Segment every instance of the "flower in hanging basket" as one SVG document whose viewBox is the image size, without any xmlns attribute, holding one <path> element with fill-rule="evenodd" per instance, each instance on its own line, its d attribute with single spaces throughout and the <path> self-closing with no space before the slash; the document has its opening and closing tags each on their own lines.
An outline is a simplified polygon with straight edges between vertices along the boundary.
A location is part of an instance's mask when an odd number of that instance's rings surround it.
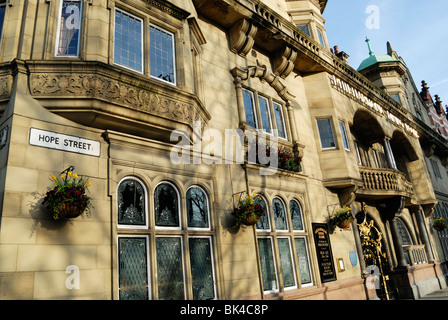
<svg viewBox="0 0 448 320">
<path fill-rule="evenodd" d="M 433 227 L 438 231 L 443 231 L 447 227 L 445 219 L 441 218 L 438 218 L 434 219 Z"/>
<path fill-rule="evenodd" d="M 47 191 L 42 204 L 51 212 L 53 219 L 70 218 L 75 218 L 82 214 L 85 210 L 88 215 L 92 207 L 91 198 L 86 193 L 91 182 L 86 178 L 80 177 L 75 173 L 67 170 L 66 175 L 62 174 L 59 178 L 53 175 L 49 177 L 54 186 L 51 190 Z"/>
<path fill-rule="evenodd" d="M 344 206 L 344 207 L 336 209 L 330 218 L 330 224 L 333 228 L 334 229 L 337 227 L 344 229 L 348 228 L 350 225 L 354 220 L 354 218 L 351 212 L 351 208 Z"/>
<path fill-rule="evenodd" d="M 255 225 L 262 215 L 263 217 L 266 213 L 265 210 L 261 204 L 257 203 L 256 204 L 257 200 L 261 200 L 260 196 L 256 196 L 255 192 L 253 196 L 248 195 L 244 197 L 239 197 L 238 201 L 238 205 L 233 210 L 232 214 L 235 218 L 236 227 L 242 224 L 247 225 Z"/>
</svg>

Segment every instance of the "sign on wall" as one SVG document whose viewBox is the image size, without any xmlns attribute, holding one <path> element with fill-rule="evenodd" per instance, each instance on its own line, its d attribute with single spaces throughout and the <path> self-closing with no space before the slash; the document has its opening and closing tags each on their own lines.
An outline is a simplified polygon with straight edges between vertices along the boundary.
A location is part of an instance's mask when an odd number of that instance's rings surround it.
<svg viewBox="0 0 448 320">
<path fill-rule="evenodd" d="M 320 274 L 322 283 L 333 281 L 337 280 L 336 275 L 331 246 L 328 230 L 327 224 L 323 224 L 313 223 L 312 225 L 315 244 L 317 255 Z"/>
<path fill-rule="evenodd" d="M 91 140 L 73 136 L 58 133 L 54 132 L 31 128 L 30 133 L 29 144 L 31 145 L 53 149 L 99 157 L 100 155 L 100 146 L 101 146 L 99 141 Z"/>
</svg>

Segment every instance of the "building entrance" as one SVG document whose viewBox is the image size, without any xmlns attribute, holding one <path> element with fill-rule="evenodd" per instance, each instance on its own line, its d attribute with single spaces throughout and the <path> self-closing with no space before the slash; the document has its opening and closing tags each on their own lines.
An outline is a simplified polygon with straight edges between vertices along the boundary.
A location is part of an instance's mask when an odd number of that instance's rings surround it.
<svg viewBox="0 0 448 320">
<path fill-rule="evenodd" d="M 391 269 L 386 254 L 383 250 L 383 235 L 375 225 L 374 221 L 366 212 L 364 208 L 361 212 L 356 215 L 357 222 L 358 226 L 367 273 L 371 273 L 367 280 L 366 285 L 374 287 L 378 298 L 382 300 L 393 300 L 396 296 L 394 288 L 393 279 L 390 275 Z"/>
</svg>

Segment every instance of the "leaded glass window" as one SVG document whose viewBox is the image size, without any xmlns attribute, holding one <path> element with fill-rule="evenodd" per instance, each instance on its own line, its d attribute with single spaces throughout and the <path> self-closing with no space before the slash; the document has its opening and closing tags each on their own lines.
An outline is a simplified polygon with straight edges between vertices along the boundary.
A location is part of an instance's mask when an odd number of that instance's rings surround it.
<svg viewBox="0 0 448 320">
<path fill-rule="evenodd" d="M 343 140 L 344 148 L 348 151 L 350 151 L 350 147 L 347 133 L 346 126 L 344 121 L 339 120 L 339 123 L 342 136 Z"/>
<path fill-rule="evenodd" d="M 187 205 L 187 209 L 188 227 L 193 228 L 209 228 L 209 212 L 207 195 L 201 188 L 197 187 L 191 187 L 187 192 L 186 199 Z"/>
<path fill-rule="evenodd" d="M 302 214 L 302 210 L 300 204 L 295 200 L 291 200 L 290 203 L 290 213 L 292 222 L 293 230 L 298 231 L 302 231 L 304 230 Z"/>
<path fill-rule="evenodd" d="M 165 227 L 180 227 L 179 212 L 179 200 L 177 191 L 174 186 L 168 183 L 160 183 L 156 188 L 154 194 L 154 198 L 155 220 L 156 226 Z"/>
<path fill-rule="evenodd" d="M 186 211 L 181 213 L 180 196 L 176 187 L 171 182 L 165 181 L 158 184 L 154 189 L 153 208 L 154 219 L 148 219 L 147 189 L 137 178 L 129 177 L 122 180 L 117 186 L 118 230 L 117 244 L 118 252 L 118 295 L 121 300 L 135 300 L 148 299 L 152 296 L 161 300 L 180 300 L 187 299 L 204 300 L 217 299 L 216 282 L 214 270 L 213 239 L 210 217 L 208 196 L 204 190 L 198 186 L 193 186 L 188 189 L 185 195 L 186 203 Z M 188 228 L 181 228 L 181 214 L 187 215 L 182 218 L 187 222 Z M 152 275 L 149 269 L 154 269 Z M 152 284 L 150 279 L 154 279 Z"/>
<path fill-rule="evenodd" d="M 256 228 L 260 230 L 270 230 L 270 220 L 269 209 L 264 198 L 260 195 L 258 195 L 255 199 L 254 203 L 256 204 L 260 204 L 264 209 L 266 213 L 266 215 L 265 216 L 261 216 L 259 220 L 256 225 Z"/>
<path fill-rule="evenodd" d="M 148 289 L 149 285 L 148 281 L 148 252 L 147 237 L 119 237 L 118 242 L 118 254 L 119 264 L 118 268 L 119 276 L 119 296 L 120 300 L 147 300 L 149 297 L 149 293 Z"/>
<path fill-rule="evenodd" d="M 254 101 L 253 93 L 250 91 L 243 89 L 243 98 L 245 111 L 246 119 L 246 123 L 253 128 L 258 128 L 257 124 L 255 108 Z"/>
<path fill-rule="evenodd" d="M 180 237 L 156 237 L 157 268 L 158 299 L 162 300 L 182 300 L 185 298 L 183 266 L 182 241 Z"/>
<path fill-rule="evenodd" d="M 190 259 L 192 280 L 193 296 L 193 300 L 209 300 L 215 298 L 215 292 L 212 256 L 211 242 L 211 238 L 189 238 Z"/>
<path fill-rule="evenodd" d="M 131 178 L 127 178 L 120 183 L 118 187 L 117 197 L 118 203 L 118 222 L 119 226 L 129 225 L 134 226 L 147 226 L 146 203 L 146 191 L 143 185 L 138 180 Z"/>
<path fill-rule="evenodd" d="M 5 14 L 6 10 L 6 3 L 1 3 L 0 6 L 0 39 L 1 39 L 3 27 Z"/>
<path fill-rule="evenodd" d="M 269 109 L 269 102 L 266 98 L 259 96 L 258 99 L 259 103 L 260 113 L 262 125 L 262 129 L 264 129 L 267 133 L 271 133 L 271 119 Z"/>
<path fill-rule="evenodd" d="M 283 286 L 286 288 L 291 287 L 295 287 L 296 283 L 294 267 L 291 252 L 291 246 L 289 238 L 277 238 L 280 261 L 281 269 L 283 281 Z"/>
<path fill-rule="evenodd" d="M 143 72 L 143 20 L 121 10 L 116 9 L 115 13 L 114 54 L 114 63 L 142 72 Z"/>
<path fill-rule="evenodd" d="M 260 261 L 263 289 L 265 291 L 274 291 L 278 290 L 278 287 L 276 271 L 271 238 L 258 238 L 258 242 Z"/>
<path fill-rule="evenodd" d="M 296 253 L 298 261 L 299 273 L 302 286 L 312 284 L 312 279 L 310 266 L 308 250 L 307 245 L 306 238 L 302 237 L 296 237 L 295 240 Z"/>
<path fill-rule="evenodd" d="M 274 113 L 279 137 L 286 139 L 286 127 L 283 112 L 283 107 L 281 104 L 277 103 L 274 102 L 273 105 L 274 109 Z"/>
<path fill-rule="evenodd" d="M 174 44 L 174 35 L 170 32 L 158 27 L 151 25 L 150 28 L 150 62 L 151 76 L 174 84 L 176 83 L 175 65 Z"/>
<path fill-rule="evenodd" d="M 79 50 L 81 26 L 82 8 L 82 0 L 75 0 L 67 1 L 63 0 L 61 3 L 59 18 L 59 22 L 57 39 L 56 56 L 68 56 L 77 57 L 79 54 Z"/>
<path fill-rule="evenodd" d="M 284 205 L 282 201 L 278 198 L 274 198 L 272 205 L 274 221 L 275 221 L 275 226 L 277 231 L 287 230 L 288 229 L 288 225 L 286 213 Z"/>
<path fill-rule="evenodd" d="M 333 130 L 331 122 L 331 118 L 326 118 L 324 119 L 318 119 L 317 122 L 322 149 L 332 149 L 336 148 L 336 145 L 334 137 Z"/>
</svg>

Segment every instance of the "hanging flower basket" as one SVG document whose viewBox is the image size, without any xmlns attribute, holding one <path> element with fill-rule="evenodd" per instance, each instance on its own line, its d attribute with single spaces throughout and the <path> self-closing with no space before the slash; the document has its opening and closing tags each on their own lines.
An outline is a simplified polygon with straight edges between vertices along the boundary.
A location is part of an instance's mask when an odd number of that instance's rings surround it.
<svg viewBox="0 0 448 320">
<path fill-rule="evenodd" d="M 351 212 L 351 208 L 347 207 L 343 207 L 336 209 L 330 218 L 330 224 L 333 228 L 334 230 L 337 226 L 338 227 L 342 229 L 347 229 L 351 224 L 354 220 L 354 218 Z"/>
<path fill-rule="evenodd" d="M 260 217 L 265 215 L 266 213 L 264 209 L 259 203 L 255 203 L 258 197 L 254 192 L 253 196 L 246 195 L 248 196 L 242 197 L 240 194 L 237 205 L 233 210 L 232 214 L 235 218 L 236 227 L 242 224 L 249 226 L 255 225 L 259 221 Z"/>
<path fill-rule="evenodd" d="M 51 214 L 52 218 L 56 220 L 61 219 L 65 219 L 76 218 L 85 212 L 89 213 L 92 206 L 90 197 L 86 194 L 90 185 L 89 180 L 83 177 L 78 177 L 78 174 L 71 172 L 75 168 L 71 167 L 64 171 L 59 178 L 53 175 L 49 178 L 53 183 L 54 187 L 46 193 L 42 204 L 48 209 Z"/>
<path fill-rule="evenodd" d="M 447 227 L 445 219 L 441 218 L 438 218 L 434 220 L 434 224 L 433 225 L 434 229 L 440 232 L 446 229 Z"/>
</svg>

